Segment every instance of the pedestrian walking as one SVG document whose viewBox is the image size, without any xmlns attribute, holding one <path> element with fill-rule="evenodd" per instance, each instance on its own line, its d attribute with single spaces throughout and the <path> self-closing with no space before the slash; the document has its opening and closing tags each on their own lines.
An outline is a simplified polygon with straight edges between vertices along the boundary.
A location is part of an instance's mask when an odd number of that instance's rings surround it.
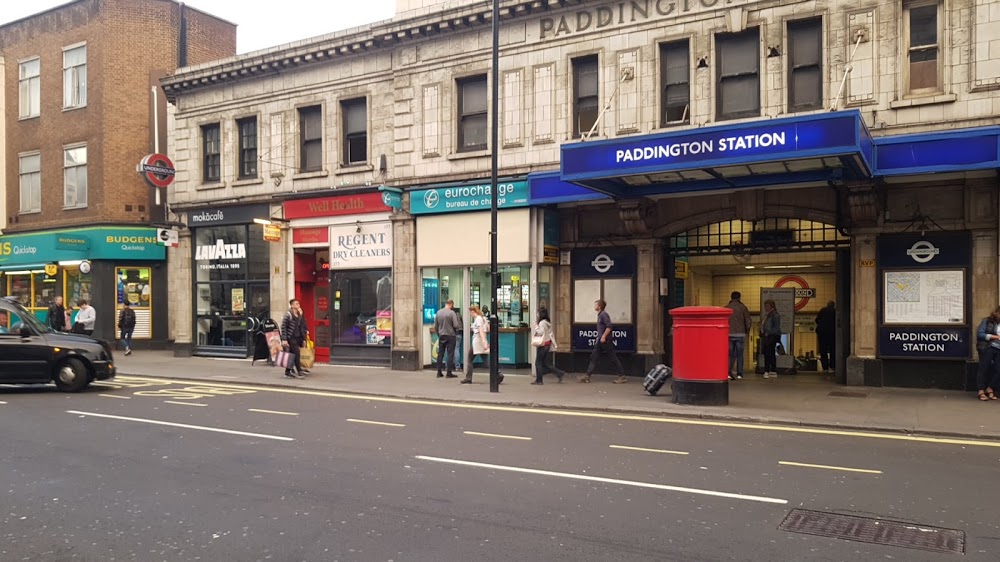
<svg viewBox="0 0 1000 562">
<path fill-rule="evenodd" d="M 291 378 L 303 378 L 308 371 L 302 368 L 301 362 L 300 349 L 304 344 L 308 331 L 300 303 L 297 299 L 291 299 L 289 303 L 290 307 L 283 317 L 281 325 L 282 348 L 287 348 L 288 352 L 294 356 L 294 365 L 286 368 L 284 376 Z"/>
<path fill-rule="evenodd" d="M 764 315 L 760 322 L 760 331 L 762 352 L 764 356 L 764 371 L 763 378 L 767 379 L 772 377 L 777 378 L 778 374 L 776 365 L 777 347 L 780 341 L 781 332 L 780 321 L 780 316 L 776 309 L 775 302 L 771 299 L 764 301 Z"/>
<path fill-rule="evenodd" d="M 73 326 L 73 332 L 90 336 L 93 334 L 96 321 L 96 310 L 89 304 L 87 300 L 82 299 L 78 301 L 79 310 Z"/>
<path fill-rule="evenodd" d="M 816 332 L 818 350 L 823 371 L 827 373 L 832 373 L 835 369 L 836 316 L 835 301 L 829 301 L 826 306 L 820 311 L 816 317 Z"/>
<path fill-rule="evenodd" d="M 66 310 L 63 304 L 63 298 L 60 296 L 55 296 L 53 303 L 48 307 L 47 321 L 48 325 L 54 330 L 60 332 L 66 331 L 67 324 L 66 319 Z"/>
<path fill-rule="evenodd" d="M 487 365 L 489 361 L 489 355 L 491 351 L 488 338 L 489 330 L 489 321 L 480 308 L 473 304 L 469 309 L 473 319 L 471 330 L 471 344 L 470 349 L 465 366 L 465 377 L 459 382 L 462 384 L 471 384 L 472 382 L 474 359 L 478 357 L 482 358 Z M 503 381 L 503 375 L 499 373 L 499 382 Z"/>
<path fill-rule="evenodd" d="M 744 360 L 746 339 L 752 327 L 752 318 L 748 308 L 741 302 L 741 293 L 734 290 L 731 294 L 731 301 L 725 306 L 733 311 L 729 318 L 729 344 L 727 368 L 730 380 L 742 380 L 744 372 Z"/>
<path fill-rule="evenodd" d="M 547 309 L 541 307 L 537 313 L 537 320 L 532 329 L 532 345 L 536 348 L 535 367 L 535 381 L 530 384 L 537 385 L 543 384 L 543 375 L 547 373 L 554 373 L 561 384 L 566 372 L 555 367 L 552 353 L 558 346 L 555 340 L 551 322 Z"/>
<path fill-rule="evenodd" d="M 997 400 L 996 392 L 1000 387 L 1000 305 L 991 314 L 982 320 L 977 330 L 977 349 L 979 356 L 979 363 L 977 377 L 978 398 L 982 401 Z"/>
<path fill-rule="evenodd" d="M 438 338 L 437 371 L 437 377 L 456 378 L 454 370 L 457 335 L 461 330 L 461 322 L 453 308 L 454 304 L 453 300 L 448 300 L 442 308 L 435 314 L 434 328 Z M 447 376 L 442 373 L 443 363 L 446 367 Z"/>
<path fill-rule="evenodd" d="M 125 349 L 125 355 L 132 355 L 131 345 L 132 337 L 136 324 L 136 316 L 128 301 L 123 304 L 118 320 L 118 327 L 120 331 L 120 337 Z"/>
<path fill-rule="evenodd" d="M 597 336 L 587 369 L 586 374 L 577 380 L 581 383 L 590 383 L 592 374 L 596 368 L 602 355 L 608 356 L 618 376 L 613 382 L 618 385 L 627 382 L 622 365 L 616 354 L 615 346 L 611 338 L 613 326 L 610 316 L 606 311 L 606 303 L 602 298 L 594 302 L 594 309 L 597 314 Z"/>
</svg>

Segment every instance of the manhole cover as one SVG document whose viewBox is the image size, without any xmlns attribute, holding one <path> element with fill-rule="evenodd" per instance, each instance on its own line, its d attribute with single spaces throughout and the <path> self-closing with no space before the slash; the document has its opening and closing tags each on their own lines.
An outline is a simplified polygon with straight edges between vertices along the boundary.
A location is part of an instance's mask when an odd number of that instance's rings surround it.
<svg viewBox="0 0 1000 562">
<path fill-rule="evenodd" d="M 862 392 L 838 391 L 832 391 L 827 395 L 831 396 L 838 397 L 863 398 L 867 398 L 869 394 Z"/>
<path fill-rule="evenodd" d="M 964 531 L 925 526 L 911 523 L 798 509 L 793 509 L 779 526 L 779 529 L 791 532 L 835 538 L 852 541 L 923 550 L 935 552 L 963 554 L 965 546 L 965 535 Z"/>
</svg>

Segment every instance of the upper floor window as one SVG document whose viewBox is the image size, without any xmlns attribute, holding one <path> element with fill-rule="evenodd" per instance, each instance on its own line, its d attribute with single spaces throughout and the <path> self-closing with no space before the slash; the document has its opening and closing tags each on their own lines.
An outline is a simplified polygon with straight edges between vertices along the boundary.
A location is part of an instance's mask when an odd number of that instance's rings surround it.
<svg viewBox="0 0 1000 562">
<path fill-rule="evenodd" d="M 31 154 L 19 156 L 19 178 L 20 196 L 19 213 L 24 213 L 41 212 L 40 156 L 39 153 Z"/>
<path fill-rule="evenodd" d="M 347 165 L 362 164 L 368 162 L 367 151 L 368 146 L 367 121 L 367 103 L 365 98 L 341 101 L 341 112 L 343 119 L 343 163 Z"/>
<path fill-rule="evenodd" d="M 40 115 L 40 59 L 36 58 L 19 63 L 19 117 L 23 118 L 36 117 Z"/>
<path fill-rule="evenodd" d="M 86 207 L 88 203 L 87 146 L 64 148 L 64 208 L 79 208 Z"/>
<path fill-rule="evenodd" d="M 86 44 L 78 47 L 63 50 L 63 108 L 69 108 L 83 107 L 87 105 L 87 55 Z"/>
<path fill-rule="evenodd" d="M 250 179 L 257 178 L 258 174 L 258 142 L 257 121 L 257 117 L 249 117 L 237 120 L 237 125 L 239 137 L 239 147 L 238 151 L 239 163 L 239 171 L 238 175 L 239 179 Z"/>
<path fill-rule="evenodd" d="M 822 44 L 822 20 L 818 18 L 788 22 L 789 87 L 788 91 L 789 111 L 801 111 L 819 109 L 823 107 Z"/>
<path fill-rule="evenodd" d="M 599 64 L 597 55 L 592 55 L 572 59 L 573 79 L 573 138 L 578 138 L 587 133 L 592 129 L 597 120 L 599 113 Z"/>
<path fill-rule="evenodd" d="M 759 27 L 740 32 L 716 35 L 717 65 L 717 78 L 716 107 L 718 119 L 728 119 L 755 116 L 760 115 L 759 41 Z"/>
<path fill-rule="evenodd" d="M 487 79 L 485 75 L 458 80 L 458 148 L 459 152 L 484 150 L 487 148 L 488 110 Z"/>
<path fill-rule="evenodd" d="M 661 126 L 684 123 L 688 122 L 690 115 L 690 74 L 689 41 L 685 39 L 660 45 L 661 79 L 662 84 L 661 99 L 662 114 L 661 119 Z"/>
<path fill-rule="evenodd" d="M 905 36 L 907 40 L 907 89 L 910 93 L 939 90 L 941 82 L 940 76 L 939 13 L 939 3 L 915 2 L 906 5 L 904 14 Z"/>
<path fill-rule="evenodd" d="M 323 165 L 322 150 L 322 110 L 321 106 L 299 108 L 300 134 L 300 172 L 306 172 L 317 171 L 321 170 Z"/>
<path fill-rule="evenodd" d="M 207 183 L 212 182 L 217 182 L 221 180 L 221 131 L 220 124 L 216 123 L 212 124 L 201 126 L 202 138 L 202 171 L 203 181 Z"/>
</svg>

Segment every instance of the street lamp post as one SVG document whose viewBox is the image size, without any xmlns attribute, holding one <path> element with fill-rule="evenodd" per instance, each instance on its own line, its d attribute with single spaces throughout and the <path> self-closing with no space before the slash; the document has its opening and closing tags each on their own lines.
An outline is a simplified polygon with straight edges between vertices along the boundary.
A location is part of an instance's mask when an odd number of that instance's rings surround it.
<svg viewBox="0 0 1000 562">
<path fill-rule="evenodd" d="M 498 291 L 501 286 L 498 269 L 498 159 L 499 70 L 498 72 L 499 54 L 500 0 L 492 0 L 492 58 L 491 73 L 492 77 L 491 114 L 491 230 L 490 236 L 491 248 L 491 275 L 492 285 L 489 323 L 490 329 L 490 352 L 489 356 L 490 372 L 490 392 L 499 392 L 499 340 Z"/>
</svg>

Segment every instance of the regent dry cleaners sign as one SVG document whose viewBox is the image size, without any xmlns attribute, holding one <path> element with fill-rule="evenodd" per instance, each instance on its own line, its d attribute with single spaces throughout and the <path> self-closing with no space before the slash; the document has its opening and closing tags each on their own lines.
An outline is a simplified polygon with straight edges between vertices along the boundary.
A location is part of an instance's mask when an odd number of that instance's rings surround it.
<svg viewBox="0 0 1000 562">
<path fill-rule="evenodd" d="M 547 17 L 539 20 L 538 39 L 542 40 L 573 35 L 621 26 L 632 26 L 650 21 L 671 19 L 706 11 L 726 8 L 749 3 L 745 0 L 632 0 L 626 1 L 610 2 L 603 6 L 582 9 L 556 17 Z"/>
<path fill-rule="evenodd" d="M 330 234 L 330 269 L 390 268 L 392 264 L 392 236 L 391 223 L 387 222 L 365 223 L 349 224 L 332 226 Z"/>
</svg>

